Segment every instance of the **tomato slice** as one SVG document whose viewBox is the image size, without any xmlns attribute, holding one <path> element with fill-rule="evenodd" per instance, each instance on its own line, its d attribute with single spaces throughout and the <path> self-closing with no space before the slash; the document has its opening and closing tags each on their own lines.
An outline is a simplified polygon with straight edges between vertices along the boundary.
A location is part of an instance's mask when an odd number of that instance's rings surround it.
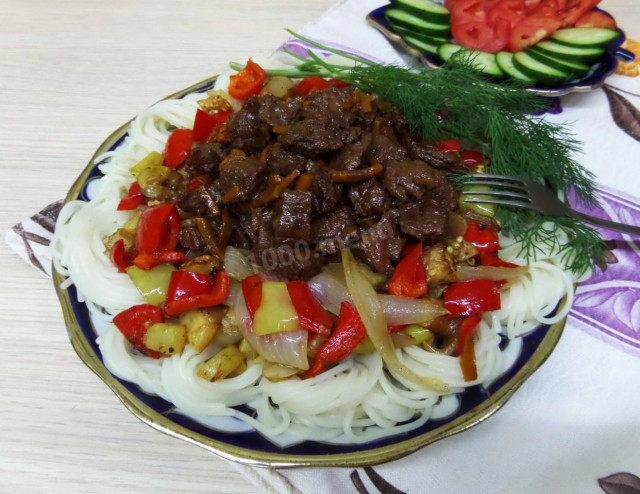
<svg viewBox="0 0 640 494">
<path fill-rule="evenodd" d="M 579 18 L 575 23 L 575 27 L 594 27 L 610 29 L 616 29 L 617 27 L 615 20 L 603 12 L 599 11 L 591 11 Z"/>
<path fill-rule="evenodd" d="M 507 45 L 509 34 L 509 25 L 504 21 L 496 22 L 494 26 L 491 26 L 484 21 L 468 22 L 457 24 L 452 24 L 452 34 L 457 43 L 469 49 L 474 49 L 484 51 L 491 53 L 496 53 L 504 49 Z"/>
<path fill-rule="evenodd" d="M 266 78 L 266 73 L 260 66 L 249 59 L 244 69 L 237 74 L 230 77 L 230 81 L 228 89 L 229 94 L 234 98 L 242 100 L 248 97 L 260 93 Z"/>
<path fill-rule="evenodd" d="M 599 4 L 601 0 L 567 0 L 566 5 L 559 14 L 559 17 L 562 21 L 562 27 L 574 26 L 577 21 L 584 15 L 590 11 Z"/>
<path fill-rule="evenodd" d="M 470 22 L 484 22 L 486 19 L 486 14 L 482 0 L 457 0 L 451 7 L 451 18 L 452 30 L 455 25 Z"/>
<path fill-rule="evenodd" d="M 542 3 L 542 0 L 525 0 L 525 8 L 528 13 Z"/>
<path fill-rule="evenodd" d="M 529 11 L 529 16 L 540 17 L 557 17 L 559 13 L 559 5 L 557 0 L 546 0 L 542 2 L 537 6 Z"/>
<path fill-rule="evenodd" d="M 517 24 L 512 31 L 508 42 L 507 49 L 512 52 L 516 52 L 521 51 L 539 42 L 548 37 L 561 27 L 562 23 L 560 19 L 552 17 L 526 17 Z"/>
<path fill-rule="evenodd" d="M 521 19 L 525 17 L 526 13 L 525 0 L 503 0 L 489 9 L 487 13 L 487 20 L 490 25 L 494 26 L 501 22 L 506 22 L 511 29 L 520 22 Z"/>
</svg>

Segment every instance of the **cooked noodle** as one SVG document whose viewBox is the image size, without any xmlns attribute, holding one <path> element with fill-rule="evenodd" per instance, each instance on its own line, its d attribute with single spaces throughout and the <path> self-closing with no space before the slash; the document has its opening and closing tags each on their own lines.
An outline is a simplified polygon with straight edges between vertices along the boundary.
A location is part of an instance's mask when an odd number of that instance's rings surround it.
<svg viewBox="0 0 640 494">
<path fill-rule="evenodd" d="M 307 439 L 340 443 L 359 443 L 412 430 L 421 426 L 431 417 L 440 398 L 436 392 L 419 388 L 400 376 L 391 376 L 378 353 L 351 356 L 312 379 L 293 378 L 282 382 L 272 382 L 262 376 L 262 365 L 249 362 L 248 369 L 239 376 L 209 383 L 196 375 L 197 366 L 222 349 L 211 345 L 200 354 L 188 345 L 181 355 L 154 360 L 133 352 L 131 345 L 113 324 L 108 324 L 97 339 L 106 366 L 115 376 L 139 385 L 145 392 L 158 395 L 173 403 L 178 411 L 212 427 L 227 430 L 256 430 L 278 444 L 289 444 Z M 145 302 L 126 274 L 119 273 L 105 252 L 104 239 L 127 221 L 132 212 L 116 212 L 118 201 L 133 179 L 128 170 L 151 151 L 162 151 L 172 127 L 189 127 L 194 120 L 199 94 L 182 99 L 162 101 L 145 111 L 132 122 L 128 136 L 118 148 L 99 157 L 100 169 L 104 174 L 90 202 L 71 201 L 62 210 L 51 246 L 56 270 L 69 278 L 63 286 L 75 285 L 79 300 L 86 301 L 94 320 L 107 319 L 125 308 Z M 502 310 L 486 314 L 477 333 L 476 352 L 478 379 L 472 382 L 464 381 L 458 358 L 428 352 L 417 346 L 395 351 L 401 362 L 417 374 L 432 376 L 444 381 L 455 394 L 467 387 L 493 380 L 505 370 L 499 345 L 502 333 L 512 338 L 530 331 L 542 323 L 546 324 L 565 318 L 573 297 L 574 277 L 563 268 L 557 253 L 549 252 L 547 258 L 531 263 L 528 274 L 502 291 Z M 501 238 L 501 258 L 523 264 L 516 256 L 520 249 L 510 238 Z M 234 266 L 240 277 L 250 274 L 250 267 L 233 252 Z M 241 320 L 246 309 L 242 295 L 236 289 L 235 300 L 236 319 Z M 568 298 L 561 311 L 548 317 L 563 296 Z M 248 405 L 257 412 L 250 415 L 234 408 L 239 405 Z"/>
</svg>

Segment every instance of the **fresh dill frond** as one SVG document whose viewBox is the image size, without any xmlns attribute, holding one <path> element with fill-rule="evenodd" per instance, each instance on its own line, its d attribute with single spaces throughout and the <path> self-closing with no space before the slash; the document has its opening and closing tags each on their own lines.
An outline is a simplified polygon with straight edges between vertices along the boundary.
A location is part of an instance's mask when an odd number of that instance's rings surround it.
<svg viewBox="0 0 640 494">
<path fill-rule="evenodd" d="M 581 146 L 565 126 L 551 123 L 534 115 L 548 108 L 551 101 L 527 91 L 519 81 L 509 80 L 494 84 L 475 69 L 473 54 L 456 55 L 438 71 L 421 66 L 408 68 L 395 65 L 380 65 L 331 48 L 290 31 L 292 35 L 320 49 L 342 56 L 348 64 L 331 64 L 309 49 L 309 60 L 296 55 L 291 58 L 299 64 L 291 69 L 266 70 L 268 74 L 295 77 L 314 75 L 338 78 L 364 91 L 373 93 L 402 111 L 408 122 L 428 141 L 457 138 L 461 140 L 466 148 L 478 150 L 490 158 L 491 173 L 515 176 L 546 182 L 559 191 L 574 190 L 579 200 L 589 204 L 597 204 L 594 176 L 573 158 Z M 497 219 L 521 244 L 524 257 L 531 260 L 550 248 L 559 253 L 569 269 L 580 275 L 594 266 L 604 255 L 605 244 L 595 230 L 574 219 L 549 217 L 521 209 L 503 207 L 497 210 Z M 242 64 L 231 64 L 232 68 L 240 71 Z"/>
</svg>

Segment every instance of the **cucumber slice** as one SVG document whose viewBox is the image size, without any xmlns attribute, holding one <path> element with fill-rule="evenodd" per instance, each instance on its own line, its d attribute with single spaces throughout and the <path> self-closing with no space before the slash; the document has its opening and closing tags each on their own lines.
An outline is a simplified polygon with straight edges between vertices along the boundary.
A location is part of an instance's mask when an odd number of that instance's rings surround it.
<svg viewBox="0 0 640 494">
<path fill-rule="evenodd" d="M 390 0 L 393 6 L 428 21 L 445 24 L 446 23 L 450 23 L 450 13 L 447 8 L 430 0 Z"/>
<path fill-rule="evenodd" d="M 432 55 L 438 55 L 438 47 L 447 41 L 441 42 L 430 42 L 407 35 L 403 36 L 403 38 L 406 43 L 410 46 L 424 53 Z"/>
<path fill-rule="evenodd" d="M 391 24 L 425 35 L 437 37 L 448 38 L 450 37 L 450 25 L 448 22 L 444 23 L 438 23 L 430 22 L 399 9 L 386 9 L 385 15 L 387 19 Z"/>
<path fill-rule="evenodd" d="M 567 60 L 575 60 L 588 62 L 600 58 L 605 52 L 604 48 L 596 47 L 586 47 L 570 46 L 547 40 L 534 45 L 536 49 L 550 56 Z"/>
<path fill-rule="evenodd" d="M 603 47 L 608 43 L 616 39 L 619 35 L 618 31 L 610 29 L 593 27 L 577 27 L 558 30 L 550 38 L 559 43 L 565 44 L 569 46 L 592 47 Z"/>
<path fill-rule="evenodd" d="M 466 52 L 473 61 L 474 67 L 483 73 L 490 76 L 503 76 L 504 74 L 496 62 L 496 58 L 494 54 L 486 52 L 474 50 L 468 50 L 459 45 L 450 43 L 444 43 L 438 49 L 438 55 L 445 61 L 450 60 L 457 52 Z"/>
<path fill-rule="evenodd" d="M 512 78 L 522 81 L 528 84 L 532 84 L 535 83 L 535 79 L 524 73 L 517 68 L 515 66 L 513 62 L 513 53 L 505 51 L 501 51 L 495 55 L 496 61 L 501 70 L 506 74 Z"/>
<path fill-rule="evenodd" d="M 406 40 L 407 36 L 413 38 L 428 44 L 434 44 L 438 46 L 444 43 L 450 42 L 450 39 L 442 37 L 438 37 L 425 35 L 421 33 L 417 33 L 411 30 L 392 24 L 392 27 L 394 31 Z"/>
<path fill-rule="evenodd" d="M 524 51 L 529 55 L 539 61 L 562 70 L 570 71 L 575 76 L 580 76 L 586 74 L 591 68 L 590 66 L 580 61 L 574 60 L 568 60 L 555 56 L 550 56 L 534 47 Z"/>
<path fill-rule="evenodd" d="M 518 52 L 514 54 L 513 60 L 515 67 L 527 75 L 542 83 L 557 83 L 571 80 L 572 76 L 571 71 L 559 69 L 548 64 L 537 60 L 524 52 Z"/>
</svg>

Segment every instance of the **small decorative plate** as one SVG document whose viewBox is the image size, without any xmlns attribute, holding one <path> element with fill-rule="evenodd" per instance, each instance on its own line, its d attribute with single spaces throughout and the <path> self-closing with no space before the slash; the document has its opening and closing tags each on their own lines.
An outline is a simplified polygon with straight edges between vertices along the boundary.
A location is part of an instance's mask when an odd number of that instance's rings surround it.
<svg viewBox="0 0 640 494">
<path fill-rule="evenodd" d="M 59 288 L 65 277 L 54 271 L 53 280 L 61 304 L 71 343 L 81 360 L 103 380 L 133 414 L 152 427 L 167 434 L 196 444 L 224 458 L 255 466 L 268 467 L 319 466 L 359 467 L 377 464 L 401 458 L 436 441 L 465 430 L 481 422 L 498 410 L 526 379 L 542 365 L 556 345 L 563 331 L 564 320 L 550 326 L 542 326 L 520 338 L 503 341 L 505 360 L 510 364 L 508 370 L 489 385 L 470 388 L 454 399 L 452 410 L 443 417 L 431 419 L 421 427 L 411 432 L 358 445 L 340 445 L 306 441 L 282 449 L 255 431 L 243 432 L 227 432 L 213 429 L 174 411 L 174 405 L 160 397 L 143 392 L 138 386 L 113 376 L 106 368 L 96 340 L 97 334 L 86 305 L 79 301 L 74 286 L 66 290 Z M 90 182 L 100 177 L 100 172 L 94 162 L 95 157 L 120 145 L 127 134 L 129 122 L 112 133 L 98 149 L 89 163 L 70 189 L 65 202 L 80 199 L 86 200 L 86 190 Z M 215 82 L 214 77 L 172 95 L 167 98 L 179 98 L 193 92 L 202 92 L 212 88 Z"/>
<path fill-rule="evenodd" d="M 619 36 L 609 44 L 603 57 L 596 62 L 592 70 L 585 78 L 557 86 L 530 86 L 529 90 L 543 96 L 555 97 L 560 96 L 576 91 L 587 91 L 599 88 L 616 69 L 618 58 L 628 61 L 633 60 L 634 54 L 620 47 L 625 40 L 625 33 L 618 28 Z M 396 33 L 388 22 L 384 14 L 387 9 L 391 8 L 391 5 L 385 5 L 370 12 L 366 18 L 369 23 L 392 42 L 400 44 L 404 50 L 416 56 L 425 65 L 433 69 L 437 69 L 442 65 L 442 61 L 436 56 L 424 53 L 409 45 Z M 606 15 L 610 15 L 603 11 Z"/>
</svg>

